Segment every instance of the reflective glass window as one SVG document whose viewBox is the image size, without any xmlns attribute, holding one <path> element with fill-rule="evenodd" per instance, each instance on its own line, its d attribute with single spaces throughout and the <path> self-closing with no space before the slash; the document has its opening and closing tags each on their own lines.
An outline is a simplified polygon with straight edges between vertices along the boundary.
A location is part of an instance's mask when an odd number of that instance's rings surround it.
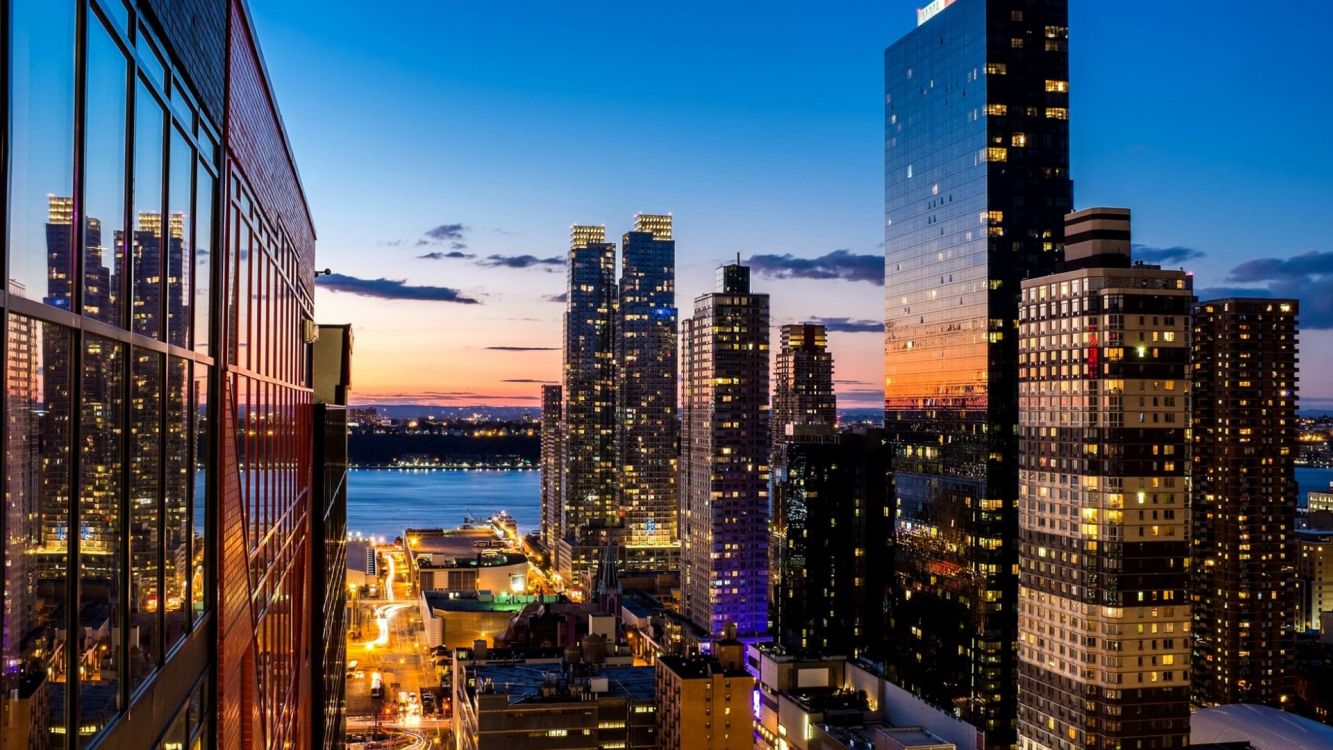
<svg viewBox="0 0 1333 750">
<path fill-rule="evenodd" d="M 210 368 L 198 365 L 194 368 L 193 391 L 192 395 L 195 420 L 191 453 L 195 461 L 193 473 L 193 488 L 191 514 L 193 528 L 190 551 L 192 562 L 192 571 L 190 581 L 190 591 L 194 618 L 202 616 L 206 608 L 209 581 L 207 549 L 207 474 L 208 428 L 210 417 L 207 407 Z"/>
<path fill-rule="evenodd" d="M 190 328 L 193 318 L 190 309 L 192 298 L 190 287 L 191 240 L 194 211 L 192 197 L 192 185 L 195 168 L 194 151 L 178 128 L 172 127 L 169 156 L 168 224 L 167 247 L 167 320 L 168 342 L 183 347 L 190 347 Z"/>
<path fill-rule="evenodd" d="M 77 648 L 79 683 L 77 720 L 81 744 L 89 744 L 121 707 L 118 681 L 125 665 L 116 625 L 123 596 L 119 582 L 123 571 L 121 507 L 125 420 L 125 345 L 89 334 L 85 340 L 81 381 L 82 397 L 80 412 L 81 445 L 79 480 L 79 606 L 73 648 Z"/>
<path fill-rule="evenodd" d="M 130 602 L 131 661 L 130 666 L 131 686 L 137 688 L 158 665 L 161 646 L 159 619 L 162 605 L 162 583 L 159 565 L 163 456 L 162 452 L 163 382 L 162 354 L 136 347 L 132 364 L 131 413 L 130 494 L 131 594 Z"/>
<path fill-rule="evenodd" d="M 208 171 L 202 161 L 196 164 L 196 191 L 194 203 L 196 220 L 194 246 L 193 301 L 193 346 L 197 352 L 209 354 L 209 319 L 211 292 L 211 274 L 213 254 L 213 200 L 216 178 Z M 191 297 L 187 291 L 186 298 Z"/>
<path fill-rule="evenodd" d="M 133 332 L 157 338 L 162 335 L 163 253 L 163 187 L 164 113 L 161 106 L 141 80 L 137 86 L 135 109 L 134 161 L 133 304 Z"/>
<path fill-rule="evenodd" d="M 89 11 L 88 20 L 87 79 L 84 182 L 85 210 L 83 311 L 85 315 L 106 322 L 121 325 L 122 297 L 119 287 L 122 279 L 124 258 L 128 68 L 126 56 L 97 15 Z"/>
<path fill-rule="evenodd" d="M 9 717 L 20 711 L 31 719 L 29 734 L 40 739 L 49 736 L 51 727 L 64 725 L 65 686 L 68 677 L 67 616 L 71 466 L 72 336 L 66 328 L 11 314 L 6 320 L 7 332 L 5 407 L 4 496 L 3 637 L 0 641 L 3 669 L 0 673 L 0 716 Z M 33 705 L 48 705 L 47 711 L 33 711 Z"/>
<path fill-rule="evenodd" d="M 164 611 L 165 619 L 164 646 L 169 651 L 184 635 L 188 627 L 187 603 L 188 599 L 188 575 L 190 568 L 189 545 L 192 521 L 189 516 L 190 468 L 190 449 L 193 442 L 191 427 L 192 397 L 191 362 L 173 356 L 169 361 L 166 385 L 167 391 L 165 446 L 164 529 Z"/>
<path fill-rule="evenodd" d="M 27 0 L 10 3 L 10 110 L 9 137 L 8 290 L 13 293 L 72 311 L 73 307 L 72 280 L 75 270 L 72 208 L 75 8 L 74 2 L 52 3 Z"/>
</svg>

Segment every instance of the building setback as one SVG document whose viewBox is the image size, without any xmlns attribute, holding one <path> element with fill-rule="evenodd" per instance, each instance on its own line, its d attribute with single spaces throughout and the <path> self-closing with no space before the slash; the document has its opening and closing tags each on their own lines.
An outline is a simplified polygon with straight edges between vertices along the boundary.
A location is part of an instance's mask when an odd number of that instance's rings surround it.
<svg viewBox="0 0 1333 750">
<path fill-rule="evenodd" d="M 1193 464 L 1192 493 L 1193 701 L 1204 706 L 1247 702 L 1285 708 L 1294 691 L 1291 635 L 1298 594 L 1294 582 L 1297 564 L 1293 530 L 1298 491 L 1293 466 L 1299 449 L 1297 435 L 1297 304 L 1296 300 L 1228 298 L 1198 303 L 1193 310 Z"/>
<path fill-rule="evenodd" d="M 338 398 L 316 412 L 312 363 L 315 233 L 245 3 L 240 0 L 142 0 L 113 2 L 16 3 L 7 16 L 7 175 L 3 307 L 7 386 L 0 425 L 5 451 L 3 674 L 0 681 L 0 747 L 335 747 L 343 745 L 342 684 L 323 675 L 343 673 L 343 418 Z"/>
<path fill-rule="evenodd" d="M 615 332 L 617 399 L 617 466 L 619 470 L 619 504 L 628 532 L 626 543 L 635 553 L 626 555 L 627 571 L 644 567 L 662 569 L 676 566 L 678 509 L 676 479 L 678 313 L 675 304 L 675 246 L 670 215 L 637 214 L 633 231 L 624 234 Z"/>
<path fill-rule="evenodd" d="M 1180 748 L 1189 742 L 1188 461 L 1191 277 L 1184 272 L 1130 263 L 1130 213 L 1127 209 L 1095 208 L 1069 214 L 1065 231 L 1066 271 L 1022 282 L 1019 337 L 1020 423 L 1018 736 L 1020 750 L 1075 750 L 1130 747 Z"/>
<path fill-rule="evenodd" d="M 694 316 L 682 325 L 682 374 L 681 507 L 683 612 L 696 625 L 717 637 L 732 622 L 743 639 L 761 637 L 767 632 L 769 392 L 769 295 L 750 293 L 749 268 L 738 263 L 717 269 L 717 291 L 695 298 Z"/>
<path fill-rule="evenodd" d="M 989 748 L 1015 744 L 1018 447 L 1017 320 L 1021 280 L 1051 273 L 1060 257 L 1064 216 L 1071 208 L 1068 148 L 1068 96 L 1067 7 L 1063 0 L 959 0 L 930 4 L 919 16 L 919 26 L 885 51 L 885 427 L 892 451 L 897 511 L 897 581 L 892 610 L 894 650 L 887 665 L 892 678 L 913 693 L 975 725 Z"/>
</svg>

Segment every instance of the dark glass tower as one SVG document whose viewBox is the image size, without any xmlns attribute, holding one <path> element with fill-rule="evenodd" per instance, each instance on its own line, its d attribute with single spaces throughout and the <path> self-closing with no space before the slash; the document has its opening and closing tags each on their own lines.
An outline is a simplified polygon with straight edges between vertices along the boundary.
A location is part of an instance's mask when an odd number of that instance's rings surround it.
<svg viewBox="0 0 1333 750">
<path fill-rule="evenodd" d="M 1068 100 L 1067 7 L 1062 0 L 961 0 L 933 5 L 919 17 L 919 26 L 885 52 L 885 236 L 886 246 L 885 427 L 892 451 L 897 512 L 897 577 L 892 614 L 896 649 L 887 666 L 897 683 L 984 731 L 987 747 L 1006 747 L 1015 742 L 1017 602 L 1017 316 L 1021 280 L 1051 272 L 1061 254 L 1063 218 L 1072 206 L 1072 189 L 1068 174 Z"/>
<path fill-rule="evenodd" d="M 774 598 L 772 609 L 775 636 L 781 645 L 791 650 L 858 656 L 883 652 L 892 552 L 892 518 L 886 492 L 887 454 L 881 429 L 835 434 L 819 442 L 798 442 L 787 445 L 785 466 L 775 468 L 773 492 L 783 494 L 783 534 L 774 534 L 771 543 L 782 547 L 772 556 L 776 563 L 772 571 Z"/>
<path fill-rule="evenodd" d="M 1228 298 L 1195 305 L 1193 337 L 1194 398 L 1193 403 L 1192 567 L 1193 631 L 1192 701 L 1200 705 L 1257 703 L 1286 708 L 1294 690 L 1292 628 L 1297 594 L 1294 587 L 1297 560 L 1293 530 L 1298 492 L 1294 462 L 1299 450 L 1297 434 L 1297 300 Z"/>
</svg>

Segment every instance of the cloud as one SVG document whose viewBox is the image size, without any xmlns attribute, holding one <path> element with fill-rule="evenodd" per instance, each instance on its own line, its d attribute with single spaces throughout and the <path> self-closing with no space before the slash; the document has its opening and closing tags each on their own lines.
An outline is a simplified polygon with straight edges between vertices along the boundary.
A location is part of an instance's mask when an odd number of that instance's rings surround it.
<svg viewBox="0 0 1333 750">
<path fill-rule="evenodd" d="M 844 317 L 829 317 L 823 318 L 812 318 L 810 322 L 823 325 L 831 332 L 847 332 L 851 333 L 872 332 L 882 332 L 884 327 L 883 321 L 862 319 L 856 319 Z"/>
<path fill-rule="evenodd" d="M 366 279 L 340 274 L 331 274 L 317 278 L 319 285 L 332 291 L 348 293 L 368 297 L 393 300 L 401 300 L 447 302 L 463 304 L 481 304 L 479 300 L 464 295 L 455 289 L 446 287 L 408 285 L 406 281 L 382 278 Z"/>
<path fill-rule="evenodd" d="M 476 257 L 475 255 L 456 251 L 445 252 L 441 251 L 433 251 L 421 255 L 415 256 L 419 259 L 437 260 L 448 259 L 471 259 Z"/>
<path fill-rule="evenodd" d="M 543 295 L 542 299 L 546 301 L 564 304 L 568 302 L 568 292 L 562 292 L 557 294 Z"/>
<path fill-rule="evenodd" d="M 1233 268 L 1228 280 L 1240 282 L 1270 281 L 1328 276 L 1333 275 L 1333 252 L 1322 252 L 1313 251 L 1285 259 L 1273 258 L 1261 258 L 1245 262 Z"/>
<path fill-rule="evenodd" d="M 451 249 L 456 250 L 462 250 L 468 247 L 466 243 L 459 241 L 451 242 Z"/>
<path fill-rule="evenodd" d="M 462 241 L 467 227 L 460 223 L 454 223 L 450 224 L 442 224 L 430 229 L 423 233 L 427 239 L 433 240 L 441 242 L 453 240 L 454 241 Z"/>
<path fill-rule="evenodd" d="M 1139 260 L 1150 264 L 1177 265 L 1204 257 L 1206 253 L 1192 248 L 1180 246 L 1166 247 L 1156 247 L 1138 244 L 1133 244 L 1132 249 L 1132 256 L 1135 260 Z"/>
<path fill-rule="evenodd" d="M 478 265 L 488 267 L 501 267 L 515 269 L 522 269 L 534 267 L 544 267 L 548 270 L 554 270 L 559 267 L 564 267 L 565 259 L 559 256 L 554 256 L 547 258 L 541 258 L 528 254 L 523 255 L 491 255 L 477 262 Z"/>
<path fill-rule="evenodd" d="M 1198 291 L 1200 298 L 1206 293 L 1227 292 L 1234 296 L 1259 296 L 1297 299 L 1300 303 L 1300 326 L 1306 330 L 1333 329 L 1333 252 L 1312 251 L 1287 258 L 1260 258 L 1244 262 L 1234 267 L 1226 280 L 1242 284 L 1263 286 L 1225 287 Z"/>
<path fill-rule="evenodd" d="M 850 281 L 863 281 L 882 286 L 884 282 L 884 259 L 882 255 L 867 255 L 855 254 L 845 249 L 839 249 L 816 258 L 798 258 L 790 254 L 762 254 L 752 256 L 747 263 L 760 275 L 777 278 L 839 279 Z"/>
<path fill-rule="evenodd" d="M 415 392 L 394 392 L 358 393 L 355 403 L 359 405 L 438 405 L 471 405 L 485 401 L 535 401 L 539 399 L 539 395 L 511 394 L 493 394 L 465 391 L 419 391 Z"/>
<path fill-rule="evenodd" d="M 852 379 L 836 379 L 832 382 L 836 384 L 852 385 L 875 385 L 874 381 L 868 381 Z"/>
<path fill-rule="evenodd" d="M 558 347 L 519 346 L 488 346 L 484 349 L 492 351 L 519 352 L 548 351 L 560 351 Z"/>
<path fill-rule="evenodd" d="M 554 385 L 555 381 L 526 378 L 516 378 L 514 379 L 505 379 L 501 382 L 512 383 L 535 384 Z"/>
</svg>

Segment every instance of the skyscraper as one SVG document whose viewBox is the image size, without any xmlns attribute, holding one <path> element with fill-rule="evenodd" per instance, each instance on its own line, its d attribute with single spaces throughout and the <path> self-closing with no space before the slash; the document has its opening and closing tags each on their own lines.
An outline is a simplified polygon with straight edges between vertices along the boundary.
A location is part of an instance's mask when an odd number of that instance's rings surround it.
<svg viewBox="0 0 1333 750">
<path fill-rule="evenodd" d="M 796 442 L 787 446 L 783 467 L 774 466 L 773 495 L 783 497 L 781 533 L 774 533 L 769 544 L 782 546 L 769 554 L 775 563 L 770 571 L 773 598 L 771 607 L 774 635 L 783 647 L 797 651 L 879 657 L 885 653 L 887 613 L 893 561 L 893 521 L 888 493 L 888 457 L 882 429 L 850 429 L 816 442 Z"/>
<path fill-rule="evenodd" d="M 678 315 L 675 303 L 675 253 L 671 215 L 636 215 L 634 230 L 624 234 L 615 331 L 617 400 L 616 405 L 620 504 L 628 531 L 627 545 L 636 549 L 673 548 L 678 544 L 676 481 L 677 330 Z M 630 555 L 630 569 L 649 562 Z M 647 553 L 650 560 L 659 556 Z"/>
<path fill-rule="evenodd" d="M 1185 747 L 1189 738 L 1188 441 L 1190 391 L 1189 326 L 1192 286 L 1189 274 L 1130 263 L 1130 212 L 1125 209 L 1094 208 L 1069 214 L 1065 231 L 1065 270 L 1022 282 L 1019 338 L 1020 423 L 1018 744 L 1022 750 L 1082 750 L 1086 748 Z"/>
<path fill-rule="evenodd" d="M 540 459 L 541 483 L 541 538 L 551 560 L 554 560 L 559 541 L 562 537 L 563 497 L 562 489 L 563 471 L 563 405 L 562 388 L 558 385 L 543 385 L 541 391 L 542 401 Z"/>
<path fill-rule="evenodd" d="M 313 710 L 338 723 L 337 696 L 318 694 L 313 685 L 342 649 L 316 654 L 314 644 L 340 644 L 338 613 L 317 623 L 312 565 L 312 477 L 321 459 L 313 448 L 307 323 L 313 315 L 314 231 L 245 4 L 194 0 L 166 3 L 139 0 L 120 3 L 17 3 L 6 12 L 7 115 L 3 325 L 6 384 L 0 425 L 5 451 L 3 668 L 0 673 L 0 747 L 326 747 L 340 744 L 339 727 L 309 719 Z"/>
<path fill-rule="evenodd" d="M 778 622 L 781 613 L 776 603 L 784 595 L 779 586 L 793 586 L 792 575 L 802 568 L 799 559 L 790 560 L 784 557 L 792 551 L 787 545 L 788 523 L 792 518 L 787 511 L 787 491 L 790 486 L 787 475 L 788 446 L 794 443 L 815 443 L 833 441 L 836 424 L 836 400 L 833 388 L 833 359 L 827 348 L 827 331 L 823 325 L 805 323 L 781 326 L 776 363 L 770 434 L 771 499 L 769 551 L 770 615 L 774 620 L 774 632 L 780 635 L 782 630 Z M 805 529 L 802 507 L 802 514 L 795 518 L 803 536 Z M 783 569 L 788 569 L 791 575 L 783 576 Z"/>
<path fill-rule="evenodd" d="M 1194 308 L 1193 351 L 1194 398 L 1193 405 L 1192 549 L 1194 637 L 1192 700 L 1201 705 L 1259 703 L 1282 707 L 1294 692 L 1291 629 L 1297 596 L 1293 586 L 1297 563 L 1292 532 L 1297 499 L 1294 465 L 1297 456 L 1298 304 L 1295 300 L 1230 298 L 1201 302 Z"/>
<path fill-rule="evenodd" d="M 696 298 L 693 317 L 684 321 L 682 332 L 683 401 L 682 405 L 681 506 L 683 611 L 689 619 L 710 634 L 719 635 L 728 623 L 734 623 L 741 638 L 762 637 L 767 629 L 767 559 L 769 416 L 769 297 L 750 292 L 749 268 L 738 263 L 718 268 L 716 291 Z"/>
<path fill-rule="evenodd" d="M 601 536 L 620 525 L 616 502 L 614 333 L 615 281 L 615 245 L 606 243 L 604 226 L 575 226 L 571 228 L 571 247 L 567 269 L 567 306 L 564 322 L 564 474 L 562 479 L 564 547 L 561 574 L 571 581 L 582 581 L 594 571 L 604 543 Z"/>
<path fill-rule="evenodd" d="M 919 17 L 919 26 L 885 52 L 885 427 L 892 451 L 897 512 L 897 583 L 892 611 L 895 648 L 887 666 L 893 679 L 917 695 L 974 725 L 992 748 L 1015 743 L 1018 446 L 1017 319 L 1021 280 L 1051 272 L 1060 256 L 1064 215 L 1069 211 L 1067 7 L 1061 0 L 959 0 L 931 3 Z"/>
</svg>

